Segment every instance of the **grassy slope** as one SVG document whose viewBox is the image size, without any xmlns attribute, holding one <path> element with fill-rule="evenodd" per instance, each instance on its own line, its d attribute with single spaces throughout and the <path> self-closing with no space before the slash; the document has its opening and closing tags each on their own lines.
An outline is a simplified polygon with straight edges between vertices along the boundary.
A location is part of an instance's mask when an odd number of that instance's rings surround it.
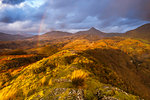
<svg viewBox="0 0 150 100">
<path fill-rule="evenodd" d="M 105 97 L 113 98 L 117 98 L 121 100 L 125 99 L 132 100 L 136 100 L 139 98 L 123 91 L 110 85 L 107 85 L 100 82 L 98 77 L 93 74 L 90 70 L 85 69 L 83 65 L 86 65 L 94 62 L 93 60 L 86 58 L 82 55 L 81 55 L 77 52 L 72 50 L 72 51 L 65 50 L 51 56 L 47 58 L 45 58 L 33 64 L 28 66 L 15 76 L 8 86 L 0 90 L 0 95 L 1 99 L 41 99 L 41 98 L 45 100 L 50 99 L 67 99 L 82 98 L 84 95 L 84 98 L 90 100 L 90 99 L 107 98 Z M 84 85 L 78 88 L 75 88 L 72 84 L 70 77 L 72 72 L 77 69 L 81 69 L 90 75 L 86 78 Z M 79 92 L 81 96 L 77 96 Z"/>
<path fill-rule="evenodd" d="M 14 76 L 28 65 L 37 61 L 43 58 L 42 56 L 30 54 L 28 55 L 1 55 L 0 58 L 0 88 L 2 88 L 8 85 L 9 82 L 8 81 L 13 79 L 13 77 L 16 77 Z"/>
<path fill-rule="evenodd" d="M 91 42 L 87 40 L 77 40 L 70 43 L 65 46 L 64 49 L 72 49 L 80 51 L 82 51 L 87 54 L 86 57 L 89 57 L 89 55 L 96 59 L 98 63 L 101 63 L 95 66 L 98 66 L 102 64 L 105 67 L 109 66 L 110 68 L 111 69 L 117 73 L 120 78 L 124 81 L 124 85 L 120 86 L 114 82 L 103 80 L 103 82 L 112 84 L 121 88 L 131 93 L 134 93 L 139 95 L 142 97 L 149 99 L 150 87 L 149 82 L 150 84 L 149 76 L 150 78 L 150 45 L 146 43 L 144 43 L 139 40 L 137 40 L 129 38 L 123 38 L 117 37 L 113 38 L 109 38 L 100 40 L 96 42 Z M 94 69 L 94 73 L 96 73 L 96 70 L 100 69 L 98 67 L 95 71 Z M 140 91 L 142 90 L 143 92 Z"/>
<path fill-rule="evenodd" d="M 93 99 L 104 98 L 104 96 L 109 96 L 117 98 L 122 100 L 123 99 L 132 100 L 138 98 L 125 92 L 108 84 L 111 84 L 120 88 L 130 93 L 133 93 L 139 95 L 144 98 L 148 99 L 150 91 L 149 86 L 150 68 L 149 70 L 150 53 L 149 55 L 150 48 L 149 44 L 144 43 L 137 40 L 132 39 L 128 38 L 121 38 L 118 37 L 114 38 L 109 38 L 93 42 L 86 40 L 76 40 L 65 45 L 62 49 L 66 49 L 55 54 L 51 56 L 26 67 L 21 71 L 12 77 L 10 81 L 9 79 L 6 86 L 0 90 L 0 95 L 2 99 L 9 98 L 30 99 L 34 98 L 55 99 L 62 97 L 62 99 L 67 98 L 77 98 L 78 92 L 82 94 L 85 99 Z M 89 75 L 85 81 L 85 85 L 79 88 L 75 88 L 72 84 L 70 77 L 72 72 L 77 69 L 81 69 L 88 73 Z M 5 75 L 8 76 L 10 75 Z"/>
</svg>

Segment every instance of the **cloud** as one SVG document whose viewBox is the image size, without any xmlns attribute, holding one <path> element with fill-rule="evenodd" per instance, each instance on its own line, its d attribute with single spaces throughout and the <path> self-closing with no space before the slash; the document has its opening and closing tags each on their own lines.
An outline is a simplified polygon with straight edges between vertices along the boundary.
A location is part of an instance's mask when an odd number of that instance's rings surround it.
<svg viewBox="0 0 150 100">
<path fill-rule="evenodd" d="M 124 32 L 137 27 L 140 25 L 150 22 L 150 11 L 149 13 L 150 8 L 149 3 L 150 5 L 150 0 L 13 0 L 17 2 L 13 3 L 14 2 L 8 3 L 4 3 L 4 1 L 12 1 L 12 0 L 4 0 L 1 2 L 0 0 L 0 22 L 5 24 L 5 28 L 6 26 L 10 31 L 11 29 L 10 24 L 14 25 L 13 28 L 17 26 L 16 31 L 19 30 L 23 30 L 29 32 L 29 31 L 34 32 L 45 32 L 51 30 L 49 29 L 64 30 L 76 30 L 87 29 L 94 26 L 95 27 L 103 31 L 108 32 Z M 22 27 L 18 27 L 18 24 L 22 24 Z M 30 24 L 23 24 L 27 22 L 30 22 Z M 24 30 L 23 26 L 25 26 L 27 30 Z M 1 27 L 0 30 L 2 29 Z"/>
<path fill-rule="evenodd" d="M 104 18 L 109 17 L 113 15 L 115 17 L 119 17 L 132 18 L 137 19 L 146 20 L 150 21 L 150 11 L 149 13 L 150 8 L 149 3 L 150 5 L 150 0 L 111 0 L 111 2 L 108 2 L 110 3 L 106 5 L 108 6 L 104 5 L 107 6 L 103 9 L 102 13 L 104 13 L 104 14 L 99 16 L 100 18 Z"/>
<path fill-rule="evenodd" d="M 7 4 L 9 4 L 14 5 L 19 4 L 25 1 L 26 0 L 2 0 L 2 3 Z"/>
</svg>

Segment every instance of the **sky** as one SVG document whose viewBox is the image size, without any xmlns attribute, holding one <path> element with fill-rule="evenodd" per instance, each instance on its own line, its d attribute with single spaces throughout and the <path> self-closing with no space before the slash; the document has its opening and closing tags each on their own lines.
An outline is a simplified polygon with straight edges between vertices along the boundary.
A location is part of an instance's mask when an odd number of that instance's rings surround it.
<svg viewBox="0 0 150 100">
<path fill-rule="evenodd" d="M 57 30 L 71 32 L 75 32 L 88 29 L 92 27 L 94 27 L 104 32 L 117 32 L 122 33 L 136 28 L 146 23 L 150 23 L 150 0 L 0 0 L 0 30 L 1 32 L 5 32 L 13 34 L 26 33 L 30 33 L 34 34 L 39 33 L 44 33 L 50 31 Z"/>
</svg>

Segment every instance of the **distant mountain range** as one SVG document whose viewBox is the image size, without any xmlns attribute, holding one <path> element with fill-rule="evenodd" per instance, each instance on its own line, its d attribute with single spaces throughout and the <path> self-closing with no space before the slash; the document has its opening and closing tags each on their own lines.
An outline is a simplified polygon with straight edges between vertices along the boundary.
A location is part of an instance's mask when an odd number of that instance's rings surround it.
<svg viewBox="0 0 150 100">
<path fill-rule="evenodd" d="M 72 39 L 78 39 L 76 38 L 83 39 L 93 40 L 97 40 L 107 37 L 115 37 L 113 36 L 129 37 L 138 39 L 142 39 L 150 41 L 150 24 L 144 24 L 146 25 L 142 25 L 142 26 L 135 29 L 127 32 L 125 33 L 105 33 L 98 30 L 93 27 L 86 31 L 80 31 L 74 34 L 73 33 L 58 31 L 54 31 L 48 32 L 44 34 L 40 35 L 36 35 L 28 38 L 26 39 L 33 40 L 56 40 L 60 39 L 64 40 L 69 39 L 69 40 Z M 0 33 L 0 41 L 9 41 L 21 39 L 25 39 L 25 36 L 19 35 L 12 35 L 4 33 Z"/>
<path fill-rule="evenodd" d="M 25 37 L 21 35 L 14 35 L 3 33 L 0 32 L 0 41 L 12 41 L 13 40 L 24 39 Z"/>
<path fill-rule="evenodd" d="M 129 37 L 134 38 L 148 40 L 149 42 L 150 38 L 150 24 L 146 24 L 133 30 L 129 31 L 125 33 L 105 33 L 98 30 L 93 27 L 86 31 L 80 31 L 76 33 L 72 34 L 72 33 L 57 31 L 54 31 L 46 33 L 42 35 L 37 36 L 33 36 L 34 39 L 38 37 L 41 40 L 46 40 L 62 38 L 75 39 L 79 38 L 80 39 L 96 40 L 97 40 L 108 37 L 120 36 L 123 37 Z"/>
<path fill-rule="evenodd" d="M 42 35 L 37 35 L 29 38 L 35 40 L 33 39 L 37 40 L 35 39 L 42 40 L 49 40 L 53 39 L 60 38 L 73 35 L 74 34 L 66 32 L 56 31 L 51 31 L 53 32 L 48 32 Z"/>
</svg>

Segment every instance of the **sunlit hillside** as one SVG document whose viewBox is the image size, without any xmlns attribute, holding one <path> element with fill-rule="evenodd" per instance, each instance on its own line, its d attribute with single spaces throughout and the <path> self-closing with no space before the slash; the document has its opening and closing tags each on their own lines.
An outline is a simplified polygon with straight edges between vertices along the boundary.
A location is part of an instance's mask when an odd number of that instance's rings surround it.
<svg viewBox="0 0 150 100">
<path fill-rule="evenodd" d="M 7 47 L 1 49 L 0 64 L 0 76 L 1 74 L 0 83 L 0 98 L 3 100 L 23 100 L 21 99 L 30 100 L 37 99 L 50 100 L 61 99 L 65 100 L 67 99 L 72 100 L 76 99 L 81 100 L 100 100 L 98 99 L 107 100 L 138 100 L 141 98 L 148 100 L 150 99 L 149 92 L 150 94 L 150 79 L 149 81 L 150 73 L 150 44 L 144 41 L 131 38 L 119 37 L 108 37 L 101 39 L 97 40 L 90 40 L 86 38 L 74 38 L 73 40 L 63 39 L 63 41 L 56 43 L 47 41 L 39 46 L 35 46 L 24 49 L 18 49 L 16 50 L 13 48 L 6 49 Z"/>
<path fill-rule="evenodd" d="M 0 89 L 0 95 L 1 99 L 42 99 L 46 100 L 51 99 L 90 99 L 102 99 L 100 98 L 107 99 L 107 98 L 114 99 L 125 99 L 136 100 L 140 97 L 129 94 L 128 94 L 124 91 L 111 85 L 105 84 L 101 81 L 98 79 L 105 80 L 109 77 L 111 77 L 118 78 L 117 74 L 108 68 L 103 68 L 103 64 L 99 66 L 102 73 L 106 75 L 107 77 L 102 76 L 104 77 L 98 75 L 91 70 L 94 69 L 89 67 L 95 67 L 93 66 L 89 66 L 95 63 L 94 59 L 88 58 L 78 52 L 71 50 L 64 50 L 62 51 L 57 53 L 47 58 L 45 58 L 35 63 L 28 66 L 23 69 L 16 75 L 10 80 L 8 80 L 7 84 L 8 85 Z M 117 79 L 117 84 L 122 82 L 121 80 Z"/>
</svg>

